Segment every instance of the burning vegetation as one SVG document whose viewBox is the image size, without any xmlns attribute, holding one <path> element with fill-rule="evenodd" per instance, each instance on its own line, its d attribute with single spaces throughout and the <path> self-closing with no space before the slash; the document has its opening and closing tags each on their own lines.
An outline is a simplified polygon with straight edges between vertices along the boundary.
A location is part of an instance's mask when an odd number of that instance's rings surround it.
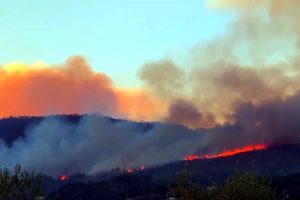
<svg viewBox="0 0 300 200">
<path fill-rule="evenodd" d="M 139 166 L 141 167 L 135 168 L 127 168 L 127 170 L 123 170 L 122 173 L 132 174 L 139 171 L 143 171 L 145 169 L 144 165 Z"/>
<path fill-rule="evenodd" d="M 58 177 L 58 180 L 64 182 L 62 181 L 66 181 L 70 178 L 69 177 L 65 175 L 62 175 Z"/>
<path fill-rule="evenodd" d="M 185 161 L 188 161 L 200 159 L 209 159 L 223 157 L 231 156 L 236 154 L 253 151 L 260 150 L 262 150 L 266 148 L 266 145 L 260 144 L 258 145 L 249 145 L 244 147 L 231 150 L 228 150 L 220 153 L 214 154 L 196 155 L 189 155 L 184 158 Z"/>
<path fill-rule="evenodd" d="M 132 174 L 137 172 L 142 171 L 145 169 L 144 165 L 142 165 L 136 168 L 130 167 L 126 167 L 128 168 L 122 169 L 119 168 L 111 169 L 112 174 L 113 173 L 120 174 Z"/>
</svg>

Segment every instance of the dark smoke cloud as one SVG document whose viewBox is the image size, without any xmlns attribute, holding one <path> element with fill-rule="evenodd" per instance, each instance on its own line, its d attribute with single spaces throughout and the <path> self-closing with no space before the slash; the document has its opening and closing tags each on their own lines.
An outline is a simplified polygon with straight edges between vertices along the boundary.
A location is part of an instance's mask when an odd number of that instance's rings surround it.
<svg viewBox="0 0 300 200">
<path fill-rule="evenodd" d="M 300 125 L 299 121 L 300 117 L 300 93 L 298 92 L 292 97 L 288 98 L 285 100 L 276 100 L 267 103 L 261 106 L 255 106 L 252 104 L 244 104 L 239 106 L 234 117 L 235 124 L 239 125 L 244 127 L 246 135 L 255 135 L 259 139 L 263 139 L 264 143 L 273 144 L 292 143 L 299 140 L 300 134 Z"/>
<path fill-rule="evenodd" d="M 224 148 L 229 149 L 235 148 L 239 145 L 244 146 L 251 144 L 264 144 L 268 146 L 296 143 L 300 143 L 300 125 L 299 121 L 300 113 L 300 92 L 295 94 L 295 95 L 284 100 L 279 99 L 270 101 L 258 106 L 251 103 L 243 103 L 237 106 L 235 113 L 231 116 L 233 123 L 221 126 L 210 129 L 206 132 L 209 139 L 208 144 L 213 145 L 220 151 Z"/>
<path fill-rule="evenodd" d="M 188 102 L 181 100 L 177 100 L 173 102 L 169 109 L 168 117 L 164 119 L 164 121 L 173 123 L 178 124 L 183 124 L 187 126 L 192 128 L 196 128 L 200 126 L 212 126 L 215 124 L 214 117 L 212 114 L 204 114 L 200 112 L 199 111 L 194 105 Z"/>
</svg>

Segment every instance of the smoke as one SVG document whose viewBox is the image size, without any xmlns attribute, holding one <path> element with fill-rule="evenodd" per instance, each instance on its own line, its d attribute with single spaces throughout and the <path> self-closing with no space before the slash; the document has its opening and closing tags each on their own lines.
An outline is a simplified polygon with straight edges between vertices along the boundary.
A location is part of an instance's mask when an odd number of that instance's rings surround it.
<svg viewBox="0 0 300 200">
<path fill-rule="evenodd" d="M 300 89 L 299 42 L 300 25 L 298 21 L 300 4 L 298 1 L 270 0 L 259 0 L 255 1 L 247 0 L 213 0 L 207 2 L 211 9 L 216 12 L 220 11 L 234 13 L 235 18 L 222 35 L 209 42 L 196 45 L 190 51 L 185 63 L 177 64 L 169 58 L 158 61 L 149 62 L 142 67 L 138 73 L 146 89 L 169 104 L 169 110 L 164 119 L 170 122 L 184 124 L 192 128 L 199 127 L 207 128 L 232 122 L 231 116 L 235 113 L 238 105 L 249 102 L 254 105 L 258 106 L 275 99 L 283 100 L 292 96 Z M 185 103 L 188 113 L 192 109 L 194 114 L 197 113 L 198 123 L 188 115 L 184 114 L 174 117 L 169 117 L 174 111 L 174 105 L 178 104 L 178 100 Z M 214 120 L 200 120 L 200 113 Z"/>
<path fill-rule="evenodd" d="M 24 168 L 41 172 L 51 175 L 82 173 L 94 174 L 115 168 L 127 169 L 128 168 L 137 168 L 143 165 L 147 167 L 182 159 L 187 154 L 194 152 L 202 142 L 201 138 L 202 134 L 191 134 L 192 131 L 180 126 L 175 126 L 158 124 L 138 124 L 126 121 L 115 122 L 104 117 L 91 115 L 82 118 L 78 124 L 65 121 L 61 119 L 53 118 L 48 118 L 37 125 L 27 129 L 25 138 L 16 140 L 11 147 L 6 146 L 3 142 L 0 146 L 0 157 L 2 166 L 12 167 L 17 163 L 21 163 Z M 148 129 L 144 127 L 149 125 Z"/>
<path fill-rule="evenodd" d="M 125 121 L 115 121 L 101 116 L 91 115 L 82 117 L 79 123 L 68 122 L 60 118 L 50 117 L 35 125 L 27 128 L 25 137 L 15 141 L 11 146 L 7 146 L 3 141 L 0 145 L 0 153 L 1 165 L 11 168 L 17 163 L 21 163 L 24 168 L 55 176 L 62 174 L 84 173 L 93 175 L 116 168 L 124 169 L 133 168 L 138 168 L 143 165 L 147 168 L 181 160 L 186 156 L 191 154 L 204 155 L 212 155 L 229 150 L 243 147 L 249 145 L 263 144 L 268 146 L 299 142 L 300 126 L 298 121 L 300 117 L 300 92 L 285 100 L 273 100 L 258 106 L 248 103 L 240 104 L 232 116 L 233 123 L 208 129 L 191 130 L 182 126 L 157 123 L 136 123 Z M 190 110 L 194 118 L 201 120 L 201 115 L 190 108 L 183 110 Z M 179 102 L 180 107 L 185 104 L 183 102 Z"/>
<path fill-rule="evenodd" d="M 45 64 L 26 65 L 13 63 L 5 65 L 0 69 L 0 117 L 27 115 L 65 114 L 76 113 L 100 113 L 111 116 L 136 120 L 146 120 L 165 121 L 184 125 L 193 128 L 208 128 L 232 122 L 232 117 L 238 105 L 249 102 L 256 106 L 275 99 L 283 100 L 292 96 L 300 89 L 299 45 L 300 25 L 298 21 L 300 4 L 298 1 L 275 0 L 208 0 L 207 3 L 212 12 L 228 12 L 233 13 L 235 18 L 222 35 L 209 42 L 196 45 L 190 51 L 185 62 L 179 65 L 169 57 L 156 61 L 149 61 L 139 70 L 138 75 L 144 87 L 134 89 L 118 88 L 105 74 L 93 72 L 86 61 L 81 57 L 72 57 L 64 64 L 57 66 L 49 66 Z"/>
<path fill-rule="evenodd" d="M 214 116 L 211 114 L 206 114 L 206 115 L 202 113 L 196 108 L 191 103 L 180 100 L 178 100 L 173 102 L 174 103 L 170 106 L 169 115 L 164 120 L 164 121 L 173 123 L 178 124 L 183 124 L 187 126 L 192 128 L 196 128 L 200 126 L 213 126 L 215 123 Z"/>
<path fill-rule="evenodd" d="M 299 143 L 300 127 L 298 120 L 300 116 L 300 91 L 295 95 L 284 100 L 279 99 L 264 103 L 263 105 L 257 106 L 251 103 L 243 103 L 238 106 L 235 113 L 232 117 L 234 123 L 220 126 L 210 129 L 206 132 L 208 137 L 207 144 L 214 145 L 214 151 L 223 151 L 224 148 L 231 149 L 240 145 L 242 146 L 246 146 L 250 144 L 264 144 L 267 146 L 280 145 L 284 144 Z"/>
<path fill-rule="evenodd" d="M 141 89 L 125 89 L 117 88 L 109 78 L 105 74 L 93 72 L 84 58 L 76 56 L 69 59 L 65 64 L 57 66 L 47 66 L 46 64 L 38 63 L 30 66 L 25 64 L 15 63 L 4 65 L 0 70 L 0 117 L 27 115 L 71 114 L 69 113 L 100 113 L 112 116 L 132 119 L 145 120 L 152 120 L 158 117 L 163 111 L 163 103 L 143 90 Z"/>
</svg>

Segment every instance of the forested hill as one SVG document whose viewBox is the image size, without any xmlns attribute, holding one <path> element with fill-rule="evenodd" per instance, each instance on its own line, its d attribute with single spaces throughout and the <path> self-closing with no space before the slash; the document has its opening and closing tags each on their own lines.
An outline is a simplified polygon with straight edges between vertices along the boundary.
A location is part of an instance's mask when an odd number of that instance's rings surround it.
<svg viewBox="0 0 300 200">
<path fill-rule="evenodd" d="M 20 137 L 24 137 L 27 129 L 38 124 L 43 120 L 48 119 L 53 119 L 64 120 L 64 121 L 77 124 L 83 117 L 88 116 L 87 114 L 83 115 L 79 115 L 73 114 L 75 115 L 53 115 L 49 116 L 31 117 L 27 116 L 21 117 L 12 117 L 0 119 L 0 139 L 4 140 L 7 145 L 11 146 L 13 142 L 14 141 L 18 138 Z M 150 123 L 140 122 L 131 122 L 129 123 L 133 123 L 137 126 L 136 127 L 144 131 L 145 131 L 153 127 L 155 123 L 149 122 Z M 102 117 L 103 117 L 111 121 L 116 123 L 120 121 L 124 121 L 124 120 L 98 115 L 95 116 Z"/>
</svg>

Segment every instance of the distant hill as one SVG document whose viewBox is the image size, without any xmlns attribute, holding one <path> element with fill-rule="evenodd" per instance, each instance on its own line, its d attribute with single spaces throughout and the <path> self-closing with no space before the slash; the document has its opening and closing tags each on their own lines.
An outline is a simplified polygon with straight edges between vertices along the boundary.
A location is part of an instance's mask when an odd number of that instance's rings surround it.
<svg viewBox="0 0 300 200">
<path fill-rule="evenodd" d="M 225 173 L 225 176 L 237 168 L 245 170 L 254 170 L 262 174 L 275 175 L 287 175 L 293 173 L 300 173 L 300 144 L 292 144 L 288 145 L 276 146 L 263 150 L 238 154 L 233 156 L 211 159 L 205 159 L 177 162 L 145 170 L 145 173 L 155 174 L 157 176 L 166 176 L 170 174 L 173 174 L 183 169 L 186 169 L 196 175 L 202 177 L 203 173 L 207 177 L 216 175 L 221 176 Z M 48 118 L 62 119 L 74 123 L 78 123 L 82 117 L 87 115 L 54 115 L 56 116 L 36 117 L 21 117 L 0 119 L 0 139 L 4 140 L 10 146 L 17 138 L 26 136 L 25 135 L 26 130 L 42 121 L 43 119 Z M 163 123 L 137 122 L 133 122 L 127 121 L 127 123 L 131 123 L 142 133 Z M 109 117 L 105 117 L 115 124 L 124 120 L 114 119 Z"/>
<path fill-rule="evenodd" d="M 85 190 L 91 190 L 96 191 L 100 188 L 101 191 L 105 191 L 108 186 L 112 190 L 122 191 L 128 189 L 136 195 L 140 195 L 140 191 L 153 194 L 154 198 L 156 193 L 164 194 L 168 181 L 179 171 L 186 170 L 193 175 L 193 179 L 202 184 L 207 184 L 212 180 L 220 183 L 236 170 L 247 170 L 256 171 L 257 173 L 273 177 L 275 185 L 282 190 L 288 189 L 295 192 L 300 188 L 300 184 L 296 177 L 300 177 L 300 144 L 287 144 L 289 145 L 274 146 L 267 149 L 242 153 L 227 157 L 174 162 L 166 165 L 149 168 L 130 174 L 112 171 L 92 176 L 87 176 L 83 174 L 71 176 L 67 181 L 60 181 L 55 178 L 45 176 L 43 180 L 47 184 L 49 193 L 58 190 L 61 192 L 65 190 L 67 191 L 71 188 L 82 188 Z M 0 119 L 0 138 L 10 145 L 19 137 L 24 137 L 27 129 L 39 123 L 46 118 L 52 118 L 61 119 L 77 124 L 84 115 L 56 115 L 58 116 L 36 117 L 23 117 Z M 163 123 L 132 122 L 126 121 L 131 124 L 138 130 L 143 133 Z M 116 123 L 124 121 L 107 117 L 111 122 Z M 135 191 L 138 186 L 134 183 L 141 183 L 139 188 Z"/>
<path fill-rule="evenodd" d="M 299 199 L 300 195 L 300 145 L 286 145 L 282 146 L 278 146 L 263 150 L 243 153 L 228 157 L 177 162 L 162 166 L 144 170 L 131 174 L 118 174 L 114 173 L 108 174 L 101 174 L 92 177 L 81 175 L 72 176 L 66 183 L 52 182 L 56 186 L 52 187 L 53 192 L 50 194 L 51 199 L 61 199 L 65 197 L 72 199 L 91 199 L 96 196 L 105 199 L 125 199 L 125 197 L 134 197 L 137 199 L 165 199 L 165 195 L 167 191 L 168 186 L 178 172 L 185 170 L 191 174 L 194 180 L 202 185 L 208 185 L 213 181 L 219 184 L 223 183 L 235 170 L 255 171 L 259 174 L 269 177 L 271 181 L 272 186 L 277 189 L 278 194 L 283 194 L 287 193 L 295 199 Z"/>
<path fill-rule="evenodd" d="M 86 116 L 88 115 L 52 115 L 50 116 L 45 116 L 35 117 L 37 116 L 30 117 L 26 116 L 22 117 L 12 117 L 0 119 L 0 139 L 4 140 L 6 144 L 10 146 L 16 139 L 20 137 L 24 137 L 27 129 L 38 124 L 43 120 L 49 118 L 61 119 L 68 122 L 74 123 L 78 123 L 82 117 Z M 145 131 L 150 128 L 152 128 L 155 123 L 150 122 L 146 123 L 142 122 L 128 122 L 131 123 L 136 124 L 137 128 L 142 130 Z M 120 121 L 124 121 L 125 120 L 116 119 L 109 117 L 104 117 L 111 121 L 116 123 Z"/>
<path fill-rule="evenodd" d="M 157 183 L 162 182 L 165 184 L 176 174 L 181 171 L 186 170 L 193 176 L 194 180 L 207 186 L 212 180 L 218 183 L 222 182 L 236 170 L 247 171 L 255 171 L 256 173 L 270 177 L 283 177 L 288 176 L 291 174 L 300 174 L 300 145 L 285 145 L 283 146 L 276 146 L 268 149 L 237 154 L 237 155 L 226 157 L 210 159 L 201 159 L 197 160 L 176 162 L 161 166 L 143 170 L 144 171 L 139 171 L 132 174 L 120 173 L 113 172 L 103 173 L 94 176 L 78 175 L 71 176 L 69 180 L 65 182 L 56 181 L 50 178 L 45 179 L 50 184 L 52 189 L 58 188 L 63 185 L 78 182 L 98 182 L 107 181 L 119 176 L 144 176 L 153 178 Z M 280 178 L 277 178 L 276 184 L 279 184 Z"/>
<path fill-rule="evenodd" d="M 37 117 L 12 117 L 0 119 L 0 139 L 4 140 L 8 145 L 11 145 L 16 139 L 20 137 L 24 137 L 26 129 L 37 124 L 46 118 L 62 118 L 68 121 L 74 122 L 78 122 L 82 116 L 80 115 L 55 115 L 57 116 Z"/>
<path fill-rule="evenodd" d="M 210 178 L 223 180 L 225 178 L 236 170 L 248 170 L 257 172 L 257 173 L 273 177 L 274 176 L 284 176 L 296 173 L 300 173 L 300 144 L 292 144 L 290 145 L 275 146 L 267 149 L 242 153 L 227 157 L 216 158 L 212 159 L 203 159 L 188 161 L 184 161 L 172 163 L 162 166 L 146 170 L 146 173 L 153 174 L 158 177 L 166 177 L 174 174 L 182 170 L 186 170 L 193 174 L 194 178 L 199 180 L 201 182 L 205 183 L 210 180 Z"/>
</svg>

